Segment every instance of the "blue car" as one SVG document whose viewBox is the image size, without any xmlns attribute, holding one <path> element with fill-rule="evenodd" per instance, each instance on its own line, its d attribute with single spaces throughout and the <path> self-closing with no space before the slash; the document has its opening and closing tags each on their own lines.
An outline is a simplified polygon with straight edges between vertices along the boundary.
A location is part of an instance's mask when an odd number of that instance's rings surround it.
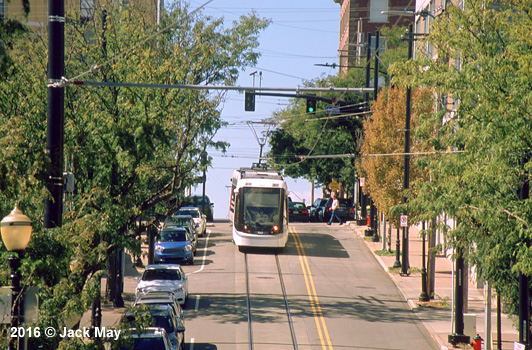
<svg viewBox="0 0 532 350">
<path fill-rule="evenodd" d="M 155 245 L 155 263 L 186 263 L 192 265 L 194 262 L 193 245 L 193 241 L 186 229 L 182 227 L 170 227 L 172 228 L 165 229 L 160 232 L 159 238 Z"/>
</svg>

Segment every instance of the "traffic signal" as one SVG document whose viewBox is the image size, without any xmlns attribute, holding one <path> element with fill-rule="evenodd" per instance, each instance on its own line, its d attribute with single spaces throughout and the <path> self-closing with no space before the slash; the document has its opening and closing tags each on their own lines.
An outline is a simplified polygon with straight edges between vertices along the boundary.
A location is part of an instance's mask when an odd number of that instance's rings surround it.
<svg viewBox="0 0 532 350">
<path fill-rule="evenodd" d="M 317 103 L 316 99 L 312 98 L 307 98 L 307 101 L 306 112 L 312 114 L 316 112 L 316 107 Z"/>
<path fill-rule="evenodd" d="M 245 111 L 255 111 L 255 95 L 254 91 L 245 91 Z"/>
</svg>

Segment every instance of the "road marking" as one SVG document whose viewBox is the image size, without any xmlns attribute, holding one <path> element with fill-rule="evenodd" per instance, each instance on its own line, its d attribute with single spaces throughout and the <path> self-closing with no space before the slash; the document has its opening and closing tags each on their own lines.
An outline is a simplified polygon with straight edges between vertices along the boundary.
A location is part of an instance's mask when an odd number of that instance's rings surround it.
<svg viewBox="0 0 532 350">
<path fill-rule="evenodd" d="M 199 309 L 199 305 L 200 297 L 202 296 L 198 295 L 196 297 L 195 308 L 193 309 L 197 312 Z"/>
<path fill-rule="evenodd" d="M 192 274 L 198 273 L 200 272 L 204 269 L 205 265 L 205 260 L 206 260 L 208 244 L 212 230 L 207 230 L 207 236 L 205 242 L 204 248 L 202 249 L 203 253 L 202 264 L 199 270 L 197 270 L 189 273 Z"/>
<path fill-rule="evenodd" d="M 191 338 L 189 344 L 189 350 L 193 350 L 194 348 L 194 346 L 195 338 Z"/>
<path fill-rule="evenodd" d="M 290 226 L 289 231 L 294 239 L 300 262 L 305 280 L 305 282 L 309 299 L 313 313 L 321 344 L 323 350 L 333 350 L 333 348 L 320 304 L 311 272 L 307 257 L 305 253 L 303 245 L 297 232 L 293 226 Z"/>
</svg>

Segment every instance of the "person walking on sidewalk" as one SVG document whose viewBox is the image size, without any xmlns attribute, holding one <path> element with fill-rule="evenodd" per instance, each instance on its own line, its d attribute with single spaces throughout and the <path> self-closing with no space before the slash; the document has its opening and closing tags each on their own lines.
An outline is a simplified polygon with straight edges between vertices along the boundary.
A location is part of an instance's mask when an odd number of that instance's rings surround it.
<svg viewBox="0 0 532 350">
<path fill-rule="evenodd" d="M 341 226 L 343 223 L 341 218 L 338 214 L 339 201 L 338 200 L 336 197 L 336 193 L 332 191 L 331 196 L 332 201 L 331 208 L 332 210 L 330 219 L 328 223 L 328 225 L 331 225 L 335 217 L 337 218 Z"/>
</svg>

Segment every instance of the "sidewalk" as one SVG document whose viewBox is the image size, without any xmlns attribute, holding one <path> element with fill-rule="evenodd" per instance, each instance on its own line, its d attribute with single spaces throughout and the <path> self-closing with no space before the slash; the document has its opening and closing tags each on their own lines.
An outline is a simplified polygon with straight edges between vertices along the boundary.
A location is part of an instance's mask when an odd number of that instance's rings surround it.
<svg viewBox="0 0 532 350">
<path fill-rule="evenodd" d="M 364 233 L 368 226 L 357 226 L 355 222 L 349 222 L 355 233 L 362 239 L 381 265 L 388 273 L 401 292 L 411 308 L 437 343 L 442 350 L 455 349 L 448 341 L 448 335 L 454 333 L 452 326 L 452 291 L 453 283 L 452 279 L 453 263 L 451 259 L 442 255 L 437 255 L 435 267 L 436 272 L 434 292 L 436 299 L 425 303 L 419 301 L 421 290 L 422 244 L 422 239 L 419 234 L 419 227 L 409 227 L 409 264 L 413 273 L 409 276 L 401 276 L 399 272 L 391 270 L 396 260 L 395 254 L 390 256 L 380 256 L 374 252 L 382 250 L 382 242 L 372 242 L 370 238 L 366 238 Z M 468 295 L 468 308 L 464 308 L 464 313 L 476 315 L 476 333 L 470 336 L 472 341 L 477 332 L 484 339 L 486 338 L 484 330 L 485 298 L 483 288 L 477 289 L 474 283 L 469 280 Z M 513 349 L 514 341 L 518 341 L 518 332 L 513 326 L 512 320 L 506 314 L 502 314 L 502 349 Z M 497 349 L 497 316 L 496 299 L 492 297 L 492 350 Z M 392 239 L 392 250 L 395 250 L 395 229 Z M 471 347 L 460 345 L 462 349 Z"/>
</svg>

